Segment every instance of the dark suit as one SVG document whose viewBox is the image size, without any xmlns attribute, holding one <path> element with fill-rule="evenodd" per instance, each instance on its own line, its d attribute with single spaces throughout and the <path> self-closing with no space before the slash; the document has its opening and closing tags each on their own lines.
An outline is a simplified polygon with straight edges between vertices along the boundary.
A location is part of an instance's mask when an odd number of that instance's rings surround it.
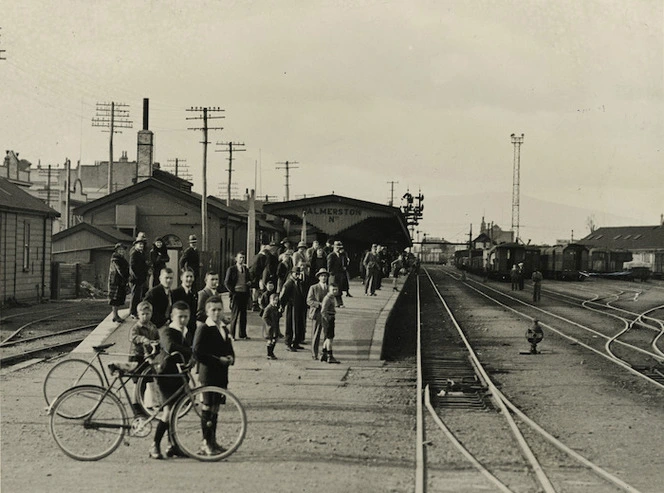
<svg viewBox="0 0 664 493">
<path fill-rule="evenodd" d="M 306 287 L 303 280 L 290 275 L 284 284 L 280 297 L 280 305 L 285 308 L 286 329 L 285 332 L 285 343 L 289 346 L 294 346 L 299 344 L 305 340 L 307 306 L 306 301 L 307 294 Z"/>
<path fill-rule="evenodd" d="M 198 329 L 194 338 L 193 349 L 193 353 L 198 363 L 198 367 L 199 377 L 202 385 L 209 385 L 218 386 L 225 389 L 228 384 L 228 365 L 219 361 L 218 357 L 223 356 L 235 356 L 230 334 L 226 333 L 225 340 L 216 326 L 203 325 Z"/>
<path fill-rule="evenodd" d="M 200 255 L 198 250 L 190 246 L 184 250 L 179 262 L 180 269 L 183 270 L 186 268 L 193 270 L 195 279 L 194 286 L 197 286 L 197 283 L 200 276 Z"/>
<path fill-rule="evenodd" d="M 183 335 L 179 330 L 166 326 L 159 329 L 159 342 L 162 349 L 155 359 L 159 374 L 173 374 L 178 373 L 177 364 L 189 361 L 192 354 L 191 348 L 186 343 Z M 183 384 L 185 380 L 175 377 L 163 377 L 157 379 L 157 385 L 162 395 L 163 400 L 170 398 Z M 176 356 L 171 358 L 170 354 L 177 351 L 182 354 L 183 358 Z"/>
<path fill-rule="evenodd" d="M 172 291 L 172 302 L 183 301 L 189 306 L 190 312 L 190 316 L 185 337 L 187 342 L 190 346 L 193 344 L 194 334 L 196 330 L 196 313 L 198 306 L 198 293 L 192 289 L 190 289 L 189 293 L 186 293 L 184 287 L 180 286 Z"/>
<path fill-rule="evenodd" d="M 229 293 L 231 308 L 231 315 L 230 330 L 233 337 L 246 338 L 247 308 L 250 291 L 250 274 L 246 265 L 242 266 L 245 276 L 245 291 L 237 291 L 239 272 L 237 264 L 228 267 L 225 278 L 224 284 Z M 239 331 L 237 327 L 239 320 Z"/>
<path fill-rule="evenodd" d="M 130 314 L 136 316 L 137 305 L 144 297 L 148 288 L 148 284 L 149 268 L 147 259 L 147 255 L 145 251 L 140 252 L 137 250 L 133 250 L 131 254 L 129 263 L 130 269 L 131 298 L 130 307 Z"/>
<path fill-rule="evenodd" d="M 167 294 L 163 286 L 161 285 L 156 286 L 148 291 L 144 299 L 151 303 L 153 310 L 151 320 L 154 325 L 159 328 L 169 323 L 170 319 L 170 309 L 172 306 L 172 292 Z"/>
<path fill-rule="evenodd" d="M 205 288 L 198 292 L 198 301 L 195 319 L 200 322 L 205 322 L 207 317 L 205 309 L 205 306 L 207 299 L 218 294 L 218 293 L 212 291 Z M 223 301 L 222 306 L 223 308 Z"/>
<path fill-rule="evenodd" d="M 336 298 L 336 306 L 340 306 L 344 304 L 341 296 L 343 283 L 342 277 L 345 277 L 345 273 L 340 255 L 336 252 L 332 252 L 327 257 L 327 269 L 329 272 L 329 284 L 336 284 L 339 288 L 339 294 Z"/>
</svg>

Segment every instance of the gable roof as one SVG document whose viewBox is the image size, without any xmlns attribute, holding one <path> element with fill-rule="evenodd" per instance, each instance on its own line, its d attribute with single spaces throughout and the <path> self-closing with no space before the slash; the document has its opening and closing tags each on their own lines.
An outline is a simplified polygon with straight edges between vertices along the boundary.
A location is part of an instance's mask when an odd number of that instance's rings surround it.
<svg viewBox="0 0 664 493">
<path fill-rule="evenodd" d="M 140 193 L 150 188 L 154 188 L 181 199 L 192 204 L 193 206 L 200 207 L 201 201 L 201 195 L 194 192 L 186 191 L 171 185 L 154 177 L 151 177 L 134 185 L 127 187 L 95 200 L 84 204 L 75 208 L 73 212 L 77 215 L 83 215 L 94 210 L 117 202 L 124 198 Z M 208 195 L 207 199 L 208 207 L 220 214 L 221 213 L 225 216 L 231 216 L 238 221 L 243 221 L 243 215 L 239 212 L 222 204 L 217 200 L 211 200 L 215 198 Z"/>
<path fill-rule="evenodd" d="M 599 228 L 582 239 L 577 242 L 590 247 L 599 247 L 611 249 L 619 249 L 630 250 L 641 249 L 664 248 L 664 225 L 657 226 L 631 226 L 605 227 Z"/>
<path fill-rule="evenodd" d="M 42 200 L 33 196 L 28 193 L 4 178 L 0 178 L 0 210 L 35 213 L 43 216 L 54 217 L 60 217 L 59 213 L 45 204 Z"/>
<path fill-rule="evenodd" d="M 82 222 L 53 235 L 53 241 L 57 241 L 82 231 L 87 231 L 112 243 L 116 243 L 119 242 L 131 244 L 134 240 L 132 237 L 120 231 L 108 226 L 102 226 L 92 225 L 88 223 Z"/>
</svg>

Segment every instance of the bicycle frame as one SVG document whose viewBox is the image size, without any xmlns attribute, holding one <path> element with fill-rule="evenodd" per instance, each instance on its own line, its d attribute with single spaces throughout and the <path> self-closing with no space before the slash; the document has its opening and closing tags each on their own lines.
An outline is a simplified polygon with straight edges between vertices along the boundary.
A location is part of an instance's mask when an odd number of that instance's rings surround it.
<svg viewBox="0 0 664 493">
<path fill-rule="evenodd" d="M 128 383 L 132 378 L 140 376 L 156 378 L 179 378 L 183 380 L 183 385 L 154 411 L 139 428 L 139 430 L 156 419 L 156 418 L 165 407 L 176 402 L 185 394 L 191 396 L 192 387 L 189 385 L 192 380 L 188 369 L 186 372 L 174 374 L 144 374 L 120 371 L 111 383 L 104 389 L 104 393 L 98 403 L 93 407 L 88 416 L 83 423 L 84 429 L 97 429 L 108 428 L 110 429 L 123 428 L 130 431 L 132 428 L 130 421 L 122 424 L 117 424 L 98 422 L 93 421 L 94 414 L 99 408 L 109 393 L 113 392 L 117 382 L 120 382 L 120 387 L 123 391 L 128 403 L 131 402 L 128 391 L 126 387 Z M 133 408 L 131 418 L 139 418 Z M 120 399 L 122 403 L 126 410 L 124 402 Z M 142 368 L 142 364 L 137 369 Z"/>
</svg>

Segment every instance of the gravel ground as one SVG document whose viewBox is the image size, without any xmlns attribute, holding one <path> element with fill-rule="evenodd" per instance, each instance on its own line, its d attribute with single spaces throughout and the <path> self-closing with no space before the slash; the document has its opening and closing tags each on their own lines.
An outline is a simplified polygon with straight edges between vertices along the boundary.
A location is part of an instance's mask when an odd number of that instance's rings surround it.
<svg viewBox="0 0 664 493">
<path fill-rule="evenodd" d="M 536 356 L 518 354 L 529 348 L 524 336 L 528 323 L 523 319 L 481 297 L 448 276 L 440 275 L 441 270 L 433 268 L 434 278 L 483 362 L 493 369 L 494 380 L 521 410 L 564 443 L 643 492 L 661 492 L 664 478 L 664 456 L 660 442 L 664 434 L 664 392 L 628 374 L 615 365 L 553 334 L 546 334 L 540 348 L 544 354 Z M 518 451 L 504 439 L 504 430 L 484 413 L 442 410 L 443 418 L 465 443 L 476 450 L 490 468 L 516 491 L 536 491 Z M 463 474 L 470 466 L 440 438 L 440 433 L 429 423 L 429 437 L 434 437 L 428 451 L 430 461 L 435 465 L 429 483 L 433 491 L 480 491 L 491 486 L 474 471 Z M 549 445 L 544 445 L 529 432 L 525 432 L 526 438 L 535 438 L 532 448 L 539 455 L 558 491 L 602 492 L 615 490 L 605 482 L 581 470 L 576 463 Z M 603 324 L 602 315 L 579 309 L 573 312 L 576 321 L 596 326 Z M 658 293 L 651 289 L 638 299 L 642 307 L 656 304 Z M 430 303 L 422 315 L 441 318 L 440 307 Z M 576 289 L 572 283 L 556 283 L 556 290 Z M 521 296 L 527 301 L 529 293 L 523 292 Z M 500 283 L 490 283 L 494 287 L 501 287 Z"/>
</svg>

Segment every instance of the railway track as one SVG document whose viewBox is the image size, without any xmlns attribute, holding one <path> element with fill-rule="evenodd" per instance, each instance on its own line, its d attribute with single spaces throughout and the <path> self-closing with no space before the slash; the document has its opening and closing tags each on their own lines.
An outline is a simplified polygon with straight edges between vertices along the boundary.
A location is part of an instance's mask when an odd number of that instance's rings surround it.
<svg viewBox="0 0 664 493">
<path fill-rule="evenodd" d="M 661 389 L 664 389 L 664 368 L 660 351 L 652 349 L 652 344 L 662 339 L 661 332 L 654 339 L 642 336 L 644 332 L 630 331 L 630 319 L 600 310 L 600 314 L 609 316 L 615 320 L 618 326 L 614 326 L 601 322 L 592 327 L 585 323 L 581 323 L 572 319 L 573 313 L 559 315 L 564 312 L 559 306 L 556 307 L 557 313 L 528 301 L 524 301 L 519 292 L 505 291 L 474 279 L 470 276 L 466 276 L 466 286 L 487 299 L 529 320 L 540 319 L 540 325 L 572 342 L 601 356 L 618 365 Z M 634 321 L 654 308 L 650 308 L 644 312 L 636 314 Z M 456 279 L 462 278 L 449 272 L 444 273 Z M 621 340 L 628 335 L 632 339 L 628 342 Z M 557 299 L 562 299 L 562 294 L 556 293 Z M 566 300 L 567 304 L 575 304 Z M 617 308 L 608 306 L 613 310 Z M 593 311 L 588 306 L 583 306 Z"/>
<path fill-rule="evenodd" d="M 569 477 L 573 462 L 580 471 L 574 470 L 574 476 L 578 478 L 582 474 L 593 475 L 593 480 L 578 484 L 592 484 L 595 475 L 605 480 L 604 486 L 595 486 L 595 491 L 638 491 L 614 475 L 578 454 L 544 430 L 513 404 L 499 389 L 490 377 L 490 371 L 483 366 L 433 279 L 425 269 L 423 278 L 441 306 L 442 315 L 439 324 L 418 322 L 418 374 L 421 370 L 426 409 L 436 425 L 454 446 L 495 489 L 506 492 L 521 491 L 520 486 L 510 486 L 510 468 L 520 468 L 523 464 L 504 464 L 502 468 L 482 463 L 482 445 L 472 440 L 460 440 L 456 433 L 467 433 L 469 437 L 477 429 L 491 429 L 508 428 L 513 441 L 511 447 L 519 450 L 534 480 L 536 490 L 548 492 L 569 491 Z M 534 436 L 538 442 L 544 441 L 557 448 L 565 457 L 565 464 L 558 462 L 554 467 L 542 465 L 547 461 L 541 462 L 531 445 Z M 459 431 L 458 421 L 454 432 L 444 421 L 452 421 L 459 408 L 465 413 L 473 413 L 472 430 Z M 452 406 L 443 400 L 449 395 L 475 394 L 478 401 L 485 402 L 483 406 L 473 407 L 468 399 L 460 405 Z M 512 414 L 531 429 L 527 439 Z M 451 354 L 447 359 L 454 363 L 441 365 L 437 357 L 441 353 Z M 421 288 L 418 277 L 418 312 L 420 308 Z M 440 324 L 449 327 L 450 331 L 441 331 Z M 456 382 L 450 375 L 461 375 Z M 427 295 L 430 307 L 432 295 Z M 426 479 L 419 482 L 425 484 Z M 490 410 L 497 409 L 499 413 Z M 537 450 L 542 450 L 539 444 Z"/>
</svg>

